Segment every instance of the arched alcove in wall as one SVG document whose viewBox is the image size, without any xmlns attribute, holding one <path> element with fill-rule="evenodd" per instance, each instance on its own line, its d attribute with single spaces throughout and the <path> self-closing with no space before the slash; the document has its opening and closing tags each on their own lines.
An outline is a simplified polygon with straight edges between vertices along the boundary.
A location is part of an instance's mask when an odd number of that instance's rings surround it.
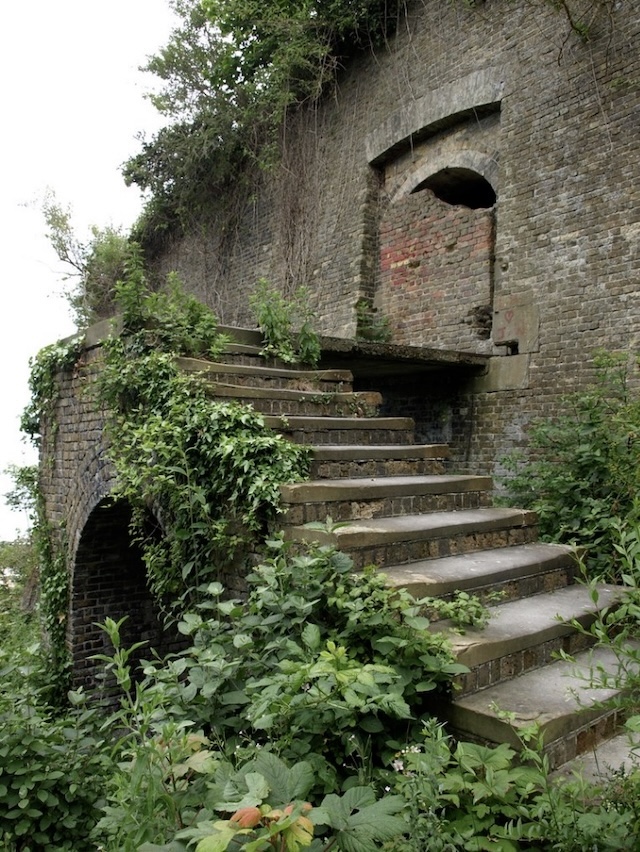
<svg viewBox="0 0 640 852">
<path fill-rule="evenodd" d="M 131 508 L 126 502 L 103 499 L 91 512 L 80 535 L 71 575 L 71 580 L 68 640 L 72 655 L 74 686 L 95 687 L 102 664 L 89 658 L 95 654 L 113 652 L 105 633 L 96 625 L 109 617 L 116 621 L 126 617 L 121 632 L 123 647 L 142 641 L 147 643 L 146 648 L 153 648 L 161 653 L 176 648 L 176 634 L 164 630 L 161 615 L 148 588 L 145 567 L 139 545 L 131 540 L 129 529 L 131 518 Z M 143 649 L 137 655 L 138 659 L 149 652 Z M 154 535 L 154 526 L 150 517 L 150 534 Z"/>
<path fill-rule="evenodd" d="M 493 306 L 493 264 L 495 252 L 495 229 L 494 208 L 497 198 L 497 162 L 480 151 L 462 149 L 432 154 L 427 150 L 422 158 L 410 168 L 387 201 L 380 218 L 379 229 L 380 258 L 376 294 L 376 306 L 390 321 L 395 341 L 461 351 L 489 352 Z"/>
</svg>

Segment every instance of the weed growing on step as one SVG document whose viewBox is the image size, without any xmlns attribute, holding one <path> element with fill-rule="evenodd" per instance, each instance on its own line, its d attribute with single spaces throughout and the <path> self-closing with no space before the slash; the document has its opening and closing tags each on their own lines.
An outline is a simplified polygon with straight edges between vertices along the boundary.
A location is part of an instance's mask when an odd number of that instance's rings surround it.
<svg viewBox="0 0 640 852">
<path fill-rule="evenodd" d="M 260 279 L 249 301 L 264 339 L 264 345 L 260 353 L 266 357 L 274 357 L 286 363 L 298 363 L 312 367 L 317 366 L 321 353 L 319 338 L 312 327 L 312 314 L 309 304 L 309 293 L 307 288 L 303 287 L 298 288 L 291 298 L 287 298 L 264 279 Z"/>
<path fill-rule="evenodd" d="M 491 610 L 479 596 L 458 590 L 449 598 L 428 597 L 420 599 L 419 603 L 433 617 L 437 614 L 437 618 L 449 620 L 454 628 L 462 633 L 469 627 L 474 627 L 481 630 L 488 625 L 491 617 Z M 504 596 L 500 590 L 489 594 L 486 598 L 487 603 L 499 602 Z"/>
</svg>

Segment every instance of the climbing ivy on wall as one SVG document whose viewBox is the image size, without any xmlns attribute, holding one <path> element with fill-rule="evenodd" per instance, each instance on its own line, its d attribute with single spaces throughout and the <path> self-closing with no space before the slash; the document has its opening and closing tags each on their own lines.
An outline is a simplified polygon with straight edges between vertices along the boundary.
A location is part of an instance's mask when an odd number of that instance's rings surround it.
<svg viewBox="0 0 640 852">
<path fill-rule="evenodd" d="M 228 577 L 254 539 L 264 536 L 278 513 L 279 484 L 305 476 L 308 466 L 308 451 L 266 428 L 262 417 L 251 408 L 235 402 L 221 402 L 209 396 L 205 382 L 198 375 L 180 373 L 176 358 L 179 354 L 213 359 L 227 342 L 210 310 L 183 292 L 176 278 L 170 277 L 166 290 L 153 293 L 147 286 L 140 251 L 135 250 L 124 280 L 116 286 L 116 299 L 120 310 L 119 331 L 102 344 L 103 359 L 90 390 L 96 406 L 106 411 L 107 452 L 118 474 L 113 500 L 124 499 L 133 507 L 132 537 L 140 543 L 152 592 L 166 611 L 178 611 L 197 598 L 203 584 Z M 62 682 L 66 668 L 65 635 L 69 583 L 65 542 L 58 532 L 54 536 L 46 521 L 42 497 L 36 494 L 36 534 L 40 549 L 42 608 L 52 664 Z M 23 417 L 23 428 L 39 443 L 43 418 L 54 431 L 58 373 L 75 365 L 80 349 L 78 341 L 45 348 L 32 363 L 31 387 L 33 398 Z"/>
<path fill-rule="evenodd" d="M 280 484 L 300 478 L 307 470 L 308 451 L 265 428 L 264 419 L 251 408 L 235 402 L 221 402 L 209 396 L 206 383 L 196 375 L 181 373 L 175 355 L 214 357 L 226 340 L 218 331 L 215 317 L 207 308 L 183 293 L 174 278 L 168 290 L 156 294 L 147 289 L 141 262 L 117 288 L 116 298 L 123 310 L 123 332 L 104 343 L 104 362 L 96 383 L 97 400 L 108 409 L 107 432 L 111 438 L 108 452 L 118 475 L 114 498 L 126 499 L 134 509 L 134 535 L 141 543 L 152 591 L 162 605 L 182 607 L 184 599 L 193 597 L 204 584 L 227 575 L 253 538 L 266 533 L 278 510 Z M 156 534 L 149 527 L 153 516 Z"/>
</svg>

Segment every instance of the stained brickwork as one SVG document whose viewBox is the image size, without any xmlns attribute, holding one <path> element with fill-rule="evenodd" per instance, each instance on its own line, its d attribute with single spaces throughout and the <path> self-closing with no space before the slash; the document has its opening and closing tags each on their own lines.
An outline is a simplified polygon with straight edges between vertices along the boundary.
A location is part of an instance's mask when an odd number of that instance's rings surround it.
<svg viewBox="0 0 640 852">
<path fill-rule="evenodd" d="M 321 332 L 348 337 L 356 331 L 355 305 L 360 298 L 371 300 L 388 315 L 397 341 L 493 353 L 498 361 L 517 354 L 518 367 L 493 369 L 491 381 L 469 386 L 466 402 L 450 401 L 450 417 L 473 416 L 472 428 L 453 425 L 467 443 L 453 452 L 479 471 L 492 470 L 502 453 L 526 440 L 526 428 L 534 417 L 560 409 L 562 394 L 593 377 L 590 355 L 597 347 L 637 350 L 640 345 L 640 301 L 637 297 L 640 261 L 640 3 L 603 4 L 586 44 L 572 31 L 562 9 L 528 0 L 491 0 L 475 4 L 423 0 L 408 4 L 408 16 L 386 48 L 354 60 L 341 76 L 336 96 L 290 123 L 283 173 L 256 180 L 255 190 L 221 207 L 212 200 L 211 225 L 197 227 L 158 259 L 159 270 L 178 269 L 188 286 L 231 322 L 251 323 L 246 297 L 257 277 L 264 276 L 285 288 L 307 283 Z M 468 210 L 433 198 L 428 179 L 444 169 L 466 170 L 487 179 L 498 196 L 492 209 Z"/>
<path fill-rule="evenodd" d="M 410 195 L 388 209 L 380 224 L 380 262 L 376 307 L 389 319 L 394 341 L 401 343 L 418 343 L 465 351 L 485 351 L 489 347 L 490 323 L 492 308 L 493 213 L 489 210 L 474 210 L 460 206 L 452 206 L 436 198 L 433 193 L 425 191 Z"/>
</svg>

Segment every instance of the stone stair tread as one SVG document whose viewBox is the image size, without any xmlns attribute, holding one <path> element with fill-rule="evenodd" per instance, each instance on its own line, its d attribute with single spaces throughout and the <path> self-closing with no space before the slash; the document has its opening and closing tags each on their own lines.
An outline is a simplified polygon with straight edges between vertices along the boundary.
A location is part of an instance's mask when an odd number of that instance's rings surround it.
<svg viewBox="0 0 640 852">
<path fill-rule="evenodd" d="M 228 342 L 223 349 L 223 354 L 239 354 L 254 355 L 257 357 L 262 357 L 260 354 L 262 346 L 244 343 Z"/>
<path fill-rule="evenodd" d="M 413 562 L 406 564 L 385 566 L 388 585 L 409 588 L 415 596 L 435 596 L 451 594 L 456 591 L 465 591 L 522 577 L 551 571 L 574 558 L 574 550 L 571 546 L 543 543 L 530 543 Z"/>
<path fill-rule="evenodd" d="M 320 460 L 371 460 L 430 458 L 448 458 L 451 452 L 447 444 L 421 444 L 371 445 L 367 446 L 352 445 L 328 444 L 312 446 L 312 452 L 315 459 Z"/>
<path fill-rule="evenodd" d="M 181 369 L 189 372 L 219 373 L 243 375 L 261 377 L 268 379 L 273 377 L 313 382 L 317 380 L 350 383 L 352 379 L 351 371 L 334 369 L 321 370 L 301 369 L 267 366 L 235 364 L 230 364 L 217 361 L 211 361 L 194 358 L 180 357 L 176 359 Z"/>
<path fill-rule="evenodd" d="M 450 639 L 458 661 L 470 668 L 543 643 L 573 632 L 571 621 L 575 619 L 585 626 L 590 623 L 598 610 L 615 603 L 621 592 L 621 588 L 613 585 L 598 585 L 598 604 L 593 602 L 588 589 L 582 585 L 571 585 L 551 592 L 506 602 L 491 608 L 492 616 L 487 626 L 482 629 L 470 628 L 463 634 L 451 632 Z M 448 621 L 440 621 L 432 625 L 433 630 L 447 632 Z"/>
<path fill-rule="evenodd" d="M 256 328 L 251 328 L 223 325 L 219 325 L 217 329 L 221 334 L 227 335 L 231 342 L 240 345 L 251 346 L 260 349 L 263 345 L 263 337 L 261 332 Z"/>
<path fill-rule="evenodd" d="M 629 733 L 625 731 L 602 742 L 590 750 L 563 764 L 550 777 L 555 781 L 564 779 L 573 780 L 576 776 L 589 783 L 599 784 L 606 783 L 617 771 L 628 772 L 638 765 L 639 757 L 633 749 L 634 745 L 630 738 Z"/>
<path fill-rule="evenodd" d="M 320 406 L 327 404 L 348 404 L 352 403 L 376 406 L 381 405 L 382 397 L 378 392 L 371 391 L 359 392 L 341 392 L 324 394 L 316 390 L 312 391 L 287 388 L 268 388 L 236 385 L 214 381 L 207 383 L 207 388 L 212 394 L 237 399 L 274 399 L 289 400 L 293 402 L 309 402 L 316 403 Z"/>
<path fill-rule="evenodd" d="M 332 415 L 322 416 L 287 415 L 264 415 L 265 425 L 278 430 L 295 431 L 308 431 L 332 429 L 341 431 L 369 429 L 392 431 L 406 431 L 413 430 L 414 424 L 413 418 L 397 417 L 341 417 Z"/>
<path fill-rule="evenodd" d="M 322 540 L 335 542 L 340 547 L 351 548 L 411 540 L 436 538 L 473 532 L 485 532 L 513 526 L 523 527 L 532 525 L 536 519 L 535 513 L 528 511 L 503 508 L 482 508 L 390 517 L 367 520 L 351 521 L 329 533 L 305 527 L 292 527 L 287 531 L 290 536 L 298 540 Z"/>
<path fill-rule="evenodd" d="M 414 496 L 426 494 L 440 494 L 464 491 L 486 491 L 492 487 L 492 477 L 468 475 L 441 475 L 390 476 L 315 480 L 282 486 L 281 491 L 284 500 L 290 503 L 323 502 L 328 501 L 373 499 L 389 496 Z"/>
<path fill-rule="evenodd" d="M 557 660 L 543 667 L 458 699 L 454 698 L 447 713 L 448 719 L 455 729 L 463 735 L 491 742 L 506 742 L 517 748 L 519 744 L 518 732 L 534 723 L 540 726 L 546 744 L 559 739 L 592 719 L 605 715 L 609 712 L 596 704 L 610 700 L 620 693 L 620 689 L 591 685 L 589 673 L 601 667 L 612 675 L 618 671 L 618 662 L 614 652 L 605 648 L 592 648 L 575 655 L 575 661 Z M 509 714 L 508 720 L 500 715 Z"/>
</svg>

